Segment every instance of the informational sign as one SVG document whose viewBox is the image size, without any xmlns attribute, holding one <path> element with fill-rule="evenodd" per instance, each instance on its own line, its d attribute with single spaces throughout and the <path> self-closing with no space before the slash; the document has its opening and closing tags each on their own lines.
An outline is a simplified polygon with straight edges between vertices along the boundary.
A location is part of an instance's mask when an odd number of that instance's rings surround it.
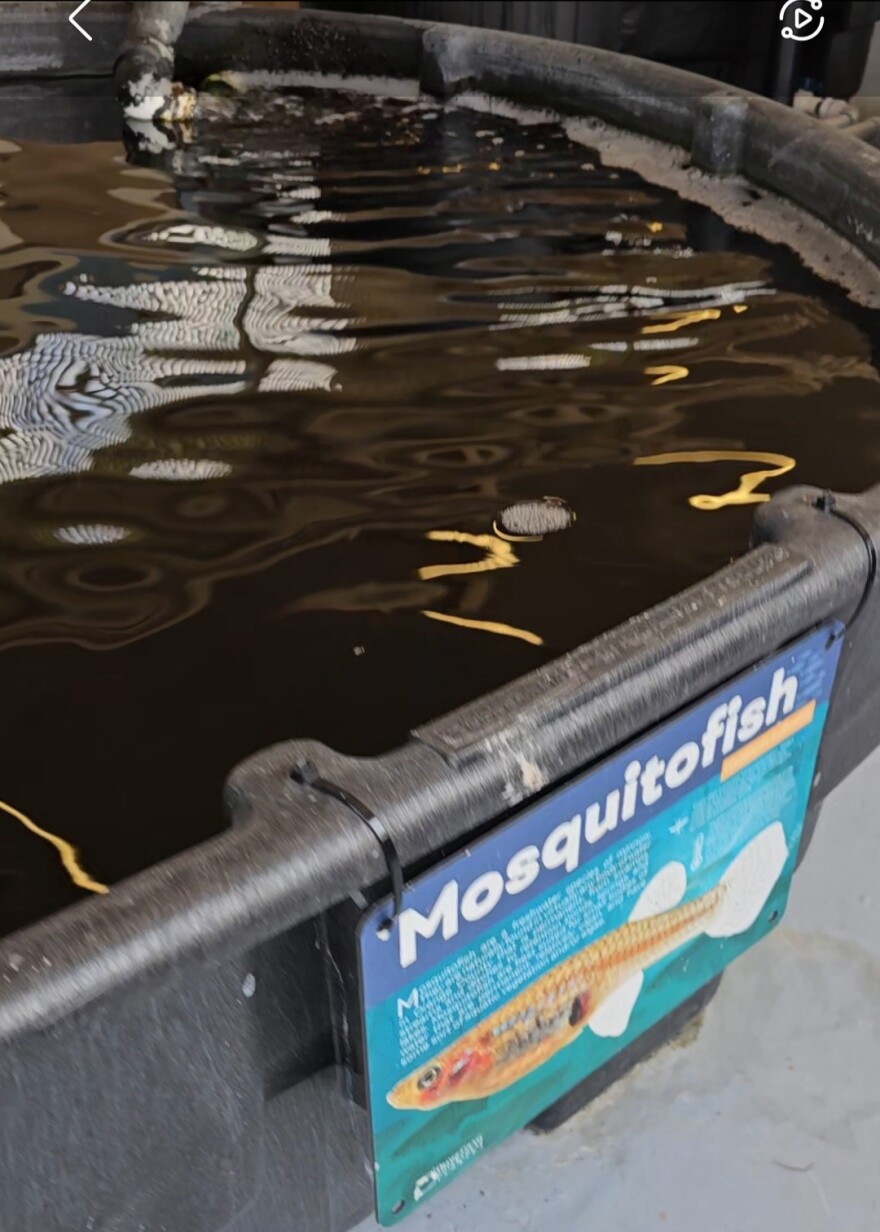
<svg viewBox="0 0 880 1232">
<path fill-rule="evenodd" d="M 364 917 L 359 930 L 366 1073 L 372 1130 L 377 1217 L 386 1226 L 406 1216 L 486 1151 L 520 1128 L 702 987 L 778 922 L 786 905 L 840 648 L 840 626 L 829 625 L 788 647 L 533 805 L 407 886 L 400 916 L 387 928 L 388 902 L 376 904 Z"/>
</svg>

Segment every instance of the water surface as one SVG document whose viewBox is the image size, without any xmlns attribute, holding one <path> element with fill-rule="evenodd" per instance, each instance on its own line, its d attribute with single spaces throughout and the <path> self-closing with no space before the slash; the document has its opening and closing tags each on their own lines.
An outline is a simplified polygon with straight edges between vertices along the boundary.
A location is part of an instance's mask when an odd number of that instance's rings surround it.
<svg viewBox="0 0 880 1232">
<path fill-rule="evenodd" d="M 0 796 L 45 831 L 75 845 L 81 866 L 96 883 L 111 883 L 218 831 L 223 780 L 233 763 L 268 743 L 304 735 L 361 755 L 392 748 L 415 725 L 510 680 L 700 579 L 745 550 L 754 503 L 793 480 L 858 490 L 880 478 L 879 383 L 871 346 L 877 321 L 803 270 L 788 251 L 731 231 L 715 215 L 601 161 L 550 124 L 522 129 L 515 122 L 418 103 L 305 92 L 264 106 L 258 127 L 246 107 L 201 124 L 189 142 L 147 166 L 127 164 L 121 143 L 62 147 L 0 143 L 0 667 L 5 691 Z M 0 930 L 9 931 L 81 896 L 52 843 L 8 815 L 0 821 Z M 508 502 L 548 495 L 564 498 L 578 514 L 573 529 L 539 542 L 505 543 L 491 533 L 496 512 Z"/>
</svg>

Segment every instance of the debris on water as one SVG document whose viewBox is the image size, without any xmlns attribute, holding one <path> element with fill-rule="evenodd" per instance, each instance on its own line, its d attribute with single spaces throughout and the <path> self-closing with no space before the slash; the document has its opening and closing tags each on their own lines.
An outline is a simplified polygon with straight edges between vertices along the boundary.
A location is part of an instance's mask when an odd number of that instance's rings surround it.
<svg viewBox="0 0 880 1232">
<path fill-rule="evenodd" d="M 192 120 L 194 116 L 197 102 L 197 95 L 195 91 L 187 88 L 174 81 L 171 87 L 170 93 L 165 99 L 164 104 L 158 114 L 159 121 L 178 122 Z"/>
<path fill-rule="evenodd" d="M 493 527 L 497 535 L 513 539 L 541 539 L 544 535 L 568 529 L 574 522 L 576 515 L 566 501 L 559 497 L 545 496 L 544 498 L 521 501 L 505 508 L 497 516 Z"/>
</svg>

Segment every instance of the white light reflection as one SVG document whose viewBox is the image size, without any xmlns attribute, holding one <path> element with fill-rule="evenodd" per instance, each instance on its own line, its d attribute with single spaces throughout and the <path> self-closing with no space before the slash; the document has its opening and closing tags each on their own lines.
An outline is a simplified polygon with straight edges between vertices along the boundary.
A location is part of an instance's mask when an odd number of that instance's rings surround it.
<svg viewBox="0 0 880 1232">
<path fill-rule="evenodd" d="M 204 459 L 159 459 L 143 463 L 131 469 L 130 474 L 134 478 L 176 481 L 188 481 L 224 478 L 231 473 L 232 467 L 228 463 Z"/>
<path fill-rule="evenodd" d="M 329 391 L 335 387 L 336 369 L 327 364 L 301 359 L 277 359 L 272 361 L 266 373 L 261 379 L 259 385 L 260 390 L 264 392 L 300 390 L 322 390 Z"/>
<path fill-rule="evenodd" d="M 645 339 L 637 339 L 632 341 L 592 342 L 587 344 L 591 350 L 614 352 L 625 352 L 629 350 L 640 351 L 666 351 L 687 348 L 698 345 L 699 340 L 691 337 L 675 337 L 677 338 Z"/>
<path fill-rule="evenodd" d="M 58 528 L 53 533 L 53 537 L 60 542 L 73 546 L 94 546 L 119 542 L 129 537 L 131 532 L 127 528 L 105 524 L 81 524 Z"/>
<path fill-rule="evenodd" d="M 128 314 L 126 333 L 104 337 L 75 330 L 38 335 L 27 349 L 0 357 L 0 483 L 89 470 L 98 451 L 130 440 L 131 416 L 198 398 L 227 398 L 251 388 L 275 391 L 330 390 L 338 383 L 336 368 L 316 357 L 355 350 L 356 339 L 338 334 L 354 323 L 333 295 L 333 286 L 347 281 L 325 264 L 275 266 L 254 270 L 239 266 L 190 268 L 185 275 L 119 286 L 101 286 L 74 277 L 62 289 L 71 301 L 71 324 L 80 319 L 75 302 L 117 309 Z M 208 459 L 179 460 L 146 462 L 134 474 L 145 478 L 215 478 L 229 473 L 229 464 Z M 245 348 L 271 358 L 269 362 L 257 362 L 253 375 L 241 353 Z M 220 242 L 230 234 L 220 227 L 197 233 Z"/>
<path fill-rule="evenodd" d="M 499 358 L 495 360 L 495 365 L 498 370 L 526 371 L 582 369 L 590 366 L 590 357 L 577 354 L 543 355 Z"/>
<path fill-rule="evenodd" d="M 732 307 L 737 312 L 742 311 L 748 298 L 775 295 L 775 289 L 757 281 L 745 281 L 694 290 L 688 289 L 622 284 L 604 284 L 591 293 L 574 296 L 558 296 L 536 304 L 524 299 L 506 298 L 498 303 L 502 320 L 490 326 L 492 330 L 572 324 L 582 321 L 607 321 L 654 316 L 666 307 L 676 308 L 681 300 L 697 306 L 691 312 L 681 314 L 693 321 L 699 312 L 705 320 L 717 309 Z M 650 332 L 664 332 L 670 326 L 662 321 Z"/>
<path fill-rule="evenodd" d="M 248 251 L 259 246 L 260 241 L 256 235 L 246 230 L 200 224 L 180 223 L 145 233 L 141 238 L 147 242 L 159 244 L 181 244 L 207 246 L 232 251 Z"/>
</svg>

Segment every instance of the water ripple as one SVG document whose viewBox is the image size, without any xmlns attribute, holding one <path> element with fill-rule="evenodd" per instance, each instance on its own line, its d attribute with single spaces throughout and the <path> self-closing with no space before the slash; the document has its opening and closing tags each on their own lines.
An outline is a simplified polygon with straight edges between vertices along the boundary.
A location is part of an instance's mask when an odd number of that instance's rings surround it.
<svg viewBox="0 0 880 1232">
<path fill-rule="evenodd" d="M 254 748 L 300 734 L 365 754 L 396 744 L 413 726 L 541 663 L 704 576 L 746 547 L 750 503 L 773 493 L 796 463 L 798 481 L 856 490 L 878 478 L 877 385 L 868 316 L 805 273 L 787 252 L 732 232 L 704 209 L 602 163 L 550 123 L 531 126 L 429 104 L 306 92 L 246 99 L 202 120 L 181 145 L 135 165 L 118 146 L 0 146 L 0 638 L 9 715 L 0 795 L 22 802 L 46 835 L 67 835 L 102 886 L 219 829 L 221 783 L 231 765 Z M 23 826 L 0 830 L 3 865 L 23 869 L 20 890 L 0 906 L 0 927 L 14 927 L 76 894 Z M 578 516 L 566 534 L 510 544 L 493 533 L 494 515 L 507 504 L 549 496 L 565 501 Z"/>
</svg>

